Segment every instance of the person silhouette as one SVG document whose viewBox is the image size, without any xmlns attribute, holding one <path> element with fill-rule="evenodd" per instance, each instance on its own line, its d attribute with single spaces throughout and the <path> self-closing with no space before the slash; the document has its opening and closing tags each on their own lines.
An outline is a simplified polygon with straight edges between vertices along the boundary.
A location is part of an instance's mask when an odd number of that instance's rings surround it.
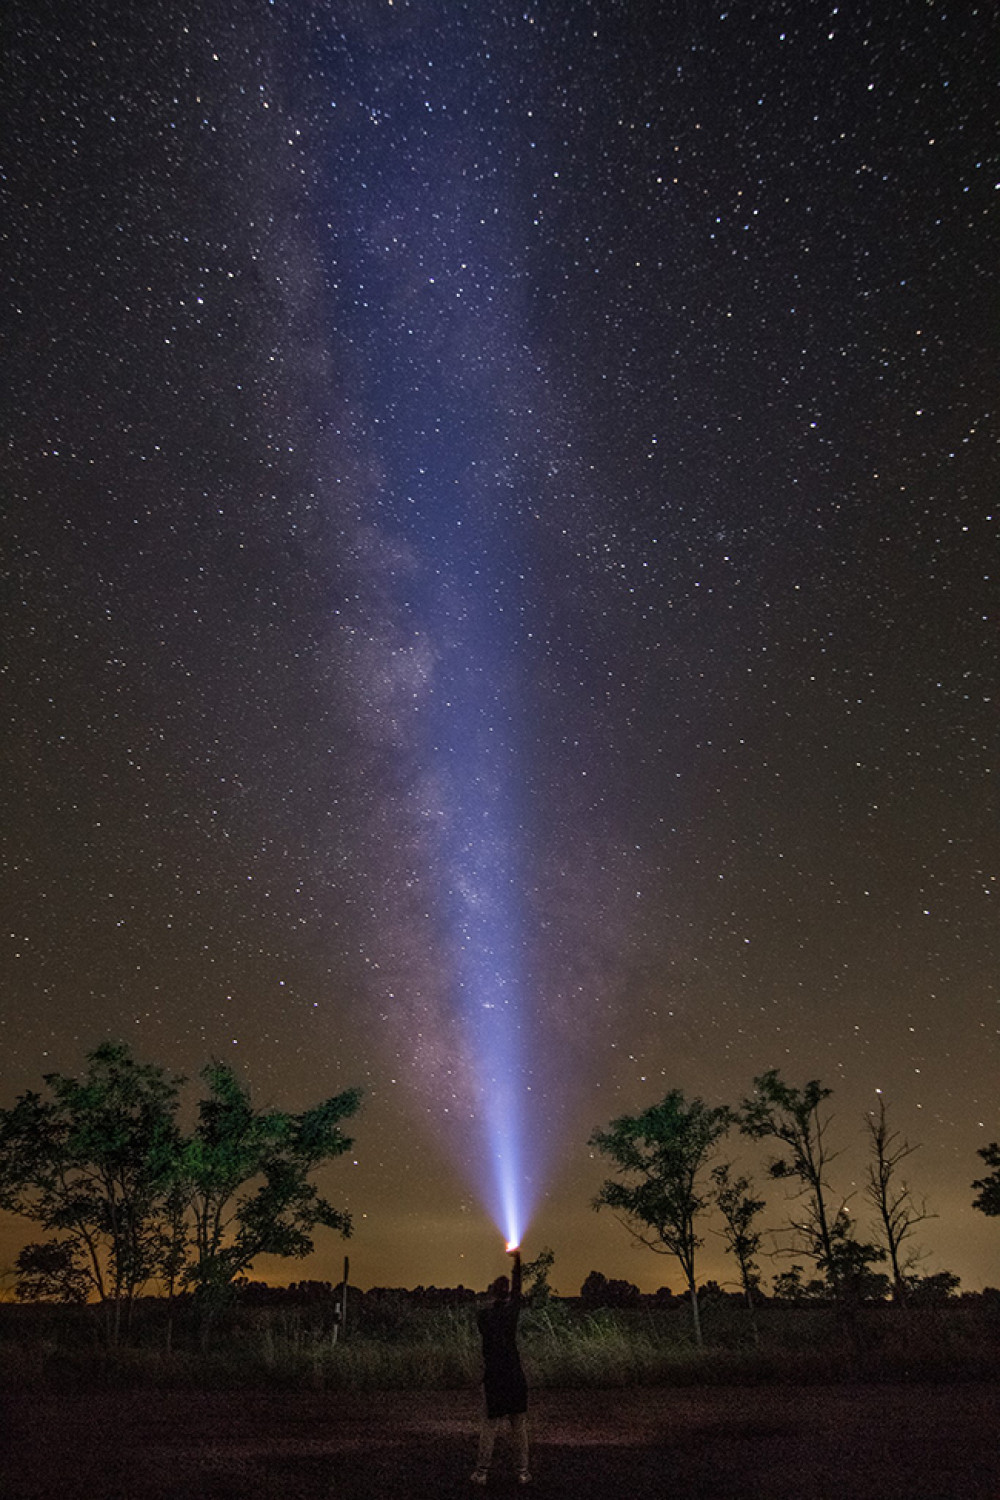
<svg viewBox="0 0 1000 1500">
<path fill-rule="evenodd" d="M 531 1479 L 528 1464 L 527 1385 L 518 1350 L 516 1336 L 522 1301 L 522 1267 L 519 1247 L 507 1246 L 513 1260 L 511 1279 L 501 1275 L 491 1285 L 492 1302 L 480 1310 L 477 1321 L 482 1341 L 484 1368 L 484 1407 L 481 1422 L 476 1467 L 470 1479 L 477 1485 L 485 1485 L 499 1428 L 505 1416 L 510 1421 L 516 1456 L 519 1484 L 529 1484 Z"/>
</svg>

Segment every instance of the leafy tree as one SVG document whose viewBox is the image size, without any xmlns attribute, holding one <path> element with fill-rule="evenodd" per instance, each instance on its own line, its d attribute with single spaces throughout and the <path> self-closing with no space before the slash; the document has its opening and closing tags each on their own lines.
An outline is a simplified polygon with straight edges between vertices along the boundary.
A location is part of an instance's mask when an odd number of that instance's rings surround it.
<svg viewBox="0 0 1000 1500">
<path fill-rule="evenodd" d="M 923 1276 L 912 1276 L 908 1278 L 907 1298 L 909 1305 L 926 1306 L 939 1306 L 951 1300 L 957 1293 L 960 1286 L 960 1277 L 948 1271 L 943 1271 Z"/>
<path fill-rule="evenodd" d="M 714 1167 L 711 1174 L 715 1187 L 715 1199 L 724 1219 L 723 1237 L 728 1251 L 736 1258 L 747 1307 L 753 1310 L 756 1293 L 760 1284 L 760 1268 L 756 1259 L 762 1239 L 762 1232 L 754 1227 L 759 1215 L 765 1206 L 765 1200 L 752 1196 L 754 1185 L 751 1178 L 744 1176 L 733 1178 L 731 1164 L 721 1163 Z"/>
<path fill-rule="evenodd" d="M 641 1295 L 638 1286 L 624 1279 L 610 1279 L 595 1269 L 589 1273 L 581 1287 L 580 1296 L 583 1306 L 588 1308 L 637 1306 Z"/>
<path fill-rule="evenodd" d="M 972 1206 L 988 1216 L 995 1217 L 1000 1216 L 1000 1145 L 994 1142 L 982 1148 L 977 1148 L 977 1153 L 991 1170 L 989 1174 L 980 1179 L 974 1180 L 971 1186 L 979 1191 Z"/>
<path fill-rule="evenodd" d="M 857 1239 L 846 1210 L 842 1208 L 835 1219 L 831 1232 L 831 1262 L 827 1269 L 831 1286 L 842 1303 L 852 1307 L 864 1302 L 883 1301 L 891 1290 L 890 1278 L 883 1273 L 875 1271 L 873 1267 L 887 1258 L 887 1251 L 883 1247 Z"/>
<path fill-rule="evenodd" d="M 16 1294 L 19 1299 L 29 1301 L 49 1301 L 82 1304 L 87 1301 L 91 1288 L 90 1277 L 77 1248 L 70 1240 L 51 1240 L 32 1243 L 24 1247 L 16 1257 Z"/>
<path fill-rule="evenodd" d="M 884 1100 L 880 1097 L 878 1115 L 871 1114 L 865 1118 L 871 1144 L 866 1194 L 878 1214 L 891 1267 L 894 1300 L 901 1303 L 906 1301 L 909 1283 L 908 1277 L 917 1256 L 903 1257 L 902 1247 L 918 1225 L 932 1217 L 925 1200 L 916 1201 L 907 1182 L 900 1175 L 900 1166 L 917 1149 L 889 1128 Z"/>
<path fill-rule="evenodd" d="M 594 1202 L 594 1208 L 611 1207 L 632 1235 L 655 1252 L 673 1255 L 680 1264 L 689 1293 L 696 1342 L 702 1344 L 695 1271 L 696 1253 L 703 1243 L 695 1228 L 697 1219 L 710 1200 L 699 1178 L 717 1143 L 730 1127 L 732 1113 L 726 1106 L 709 1107 L 698 1097 L 687 1103 L 679 1090 L 672 1090 L 662 1100 L 637 1116 L 623 1116 L 613 1121 L 607 1131 L 595 1131 L 588 1143 L 610 1158 L 625 1180 L 610 1178 L 603 1185 Z"/>
<path fill-rule="evenodd" d="M 185 1195 L 191 1227 L 193 1257 L 184 1274 L 185 1283 L 194 1288 L 209 1320 L 230 1294 L 233 1281 L 262 1254 L 302 1258 L 313 1252 L 313 1233 L 319 1224 L 350 1236 L 351 1217 L 321 1196 L 309 1176 L 318 1166 L 348 1150 L 353 1141 L 340 1130 L 340 1122 L 357 1112 L 361 1096 L 359 1090 L 349 1090 L 302 1113 L 254 1109 L 249 1092 L 228 1065 L 213 1061 L 202 1073 L 209 1092 L 199 1105 L 197 1126 L 183 1149 L 174 1191 Z"/>
<path fill-rule="evenodd" d="M 793 1303 L 822 1301 L 829 1298 L 829 1287 L 826 1281 L 820 1278 L 812 1278 L 807 1282 L 803 1282 L 803 1267 L 799 1264 L 794 1264 L 786 1270 L 775 1275 L 772 1284 L 772 1295 L 776 1301 Z"/>
<path fill-rule="evenodd" d="M 552 1289 L 549 1282 L 549 1277 L 555 1258 L 555 1253 L 550 1247 L 543 1247 L 534 1259 L 523 1264 L 522 1271 L 525 1298 L 532 1307 L 540 1307 L 548 1303 L 552 1295 Z"/>
<path fill-rule="evenodd" d="M 835 1297 L 840 1291 L 838 1278 L 841 1262 L 835 1254 L 833 1226 L 837 1219 L 828 1208 L 826 1172 L 831 1158 L 826 1137 L 830 1118 L 822 1116 L 820 1107 L 833 1091 L 812 1079 L 800 1089 L 786 1084 L 774 1068 L 754 1079 L 754 1091 L 740 1106 L 740 1129 L 752 1139 L 777 1141 L 786 1153 L 769 1161 L 769 1173 L 774 1179 L 796 1179 L 806 1212 L 804 1220 L 792 1220 L 792 1226 L 802 1241 L 802 1248 L 829 1279 Z"/>
<path fill-rule="evenodd" d="M 44 1075 L 49 1097 L 27 1092 L 8 1110 L 0 1110 L 0 1207 L 40 1224 L 54 1238 L 28 1248 L 18 1265 L 19 1292 L 79 1300 L 83 1288 L 106 1308 L 109 1341 L 117 1342 L 137 1296 L 157 1268 L 160 1204 L 176 1160 L 179 1138 L 175 1121 L 180 1079 L 169 1077 L 161 1067 L 137 1062 L 126 1046 L 108 1042 L 88 1054 L 86 1072 L 81 1079 L 54 1073 Z"/>
<path fill-rule="evenodd" d="M 193 1287 L 206 1312 L 206 1321 L 228 1295 L 233 1282 L 262 1253 L 303 1258 L 313 1250 L 313 1232 L 319 1224 L 350 1234 L 350 1217 L 323 1198 L 309 1178 L 316 1168 L 351 1147 L 339 1124 L 358 1109 L 360 1092 L 351 1090 L 302 1113 L 257 1110 L 230 1068 L 215 1062 L 203 1072 L 209 1093 L 201 1100 L 195 1131 L 185 1139 L 175 1122 L 181 1079 L 169 1077 L 162 1068 L 137 1062 L 125 1046 L 106 1042 L 89 1054 L 82 1079 L 46 1074 L 47 1097 L 30 1091 L 0 1113 L 0 1207 L 40 1224 L 52 1238 L 25 1247 L 16 1263 L 18 1295 L 78 1302 L 93 1296 L 105 1305 L 109 1340 L 117 1343 L 141 1289 L 154 1278 L 166 1287 L 171 1303 L 176 1290 Z"/>
<path fill-rule="evenodd" d="M 177 1295 L 185 1285 L 191 1242 L 188 1208 L 190 1189 L 182 1174 L 182 1147 L 164 1195 L 157 1234 L 157 1261 L 158 1277 L 166 1294 L 167 1314 L 165 1333 L 165 1346 L 168 1354 L 172 1346 L 174 1314 Z"/>
</svg>

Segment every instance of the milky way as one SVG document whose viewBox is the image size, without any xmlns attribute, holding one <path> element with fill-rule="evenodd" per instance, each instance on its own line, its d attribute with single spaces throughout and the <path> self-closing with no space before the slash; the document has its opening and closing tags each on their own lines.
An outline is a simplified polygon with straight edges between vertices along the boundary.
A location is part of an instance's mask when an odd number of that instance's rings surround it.
<svg viewBox="0 0 1000 1500">
<path fill-rule="evenodd" d="M 996 23 L 990 7 L 913 6 L 372 3 L 107 4 L 38 4 L 16 17 L 6 59 L 9 157 L 2 230 L 10 272 L 5 529 L 9 811 L 2 832 L 9 917 L 3 962 L 4 1087 L 11 1097 L 110 1034 L 192 1076 L 212 1053 L 237 1060 L 261 1097 L 299 1104 L 363 1084 L 355 1157 L 325 1184 L 355 1213 L 361 1282 L 487 1280 L 502 1211 L 485 1167 L 504 1129 L 563 1290 L 595 1266 L 654 1287 L 671 1274 L 588 1208 L 600 1177 L 583 1144 L 592 1129 L 675 1088 L 733 1102 L 766 1066 L 832 1086 L 845 1195 L 863 1178 L 862 1116 L 882 1089 L 941 1218 L 927 1227 L 931 1255 L 976 1285 L 995 1278 L 996 1229 L 970 1210 L 977 1146 L 997 1138 L 996 723 Z"/>
</svg>

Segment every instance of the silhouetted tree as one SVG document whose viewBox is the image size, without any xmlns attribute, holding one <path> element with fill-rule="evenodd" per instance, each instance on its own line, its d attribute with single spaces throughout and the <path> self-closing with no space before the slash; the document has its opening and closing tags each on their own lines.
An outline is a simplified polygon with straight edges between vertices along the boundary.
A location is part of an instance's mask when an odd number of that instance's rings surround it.
<svg viewBox="0 0 1000 1500">
<path fill-rule="evenodd" d="M 695 1272 L 696 1253 L 703 1243 L 696 1230 L 696 1221 L 710 1199 L 699 1178 L 718 1141 L 729 1128 L 733 1116 L 727 1106 L 709 1107 L 698 1097 L 687 1103 L 679 1090 L 672 1090 L 661 1101 L 636 1116 L 621 1116 L 605 1131 L 595 1131 L 588 1143 L 610 1158 L 625 1179 L 608 1178 L 594 1201 L 594 1208 L 610 1207 L 636 1239 L 656 1252 L 674 1255 L 682 1268 L 690 1299 L 695 1337 L 700 1347 L 702 1338 Z"/>
<path fill-rule="evenodd" d="M 699 1301 L 703 1303 L 707 1300 L 719 1302 L 723 1301 L 729 1296 L 716 1279 L 709 1279 L 698 1288 Z"/>
<path fill-rule="evenodd" d="M 801 1247 L 829 1279 L 835 1296 L 839 1293 L 838 1275 L 840 1262 L 834 1252 L 832 1227 L 836 1217 L 828 1209 L 826 1171 L 832 1158 L 825 1139 L 830 1119 L 820 1114 L 820 1106 L 832 1093 L 817 1080 L 808 1081 L 800 1090 L 785 1083 L 774 1068 L 754 1079 L 754 1092 L 743 1101 L 740 1110 L 740 1130 L 753 1139 L 778 1141 L 787 1154 L 770 1159 L 769 1174 L 777 1180 L 796 1179 L 806 1212 L 804 1220 L 791 1219 L 791 1226 L 801 1241 Z"/>
<path fill-rule="evenodd" d="M 794 1264 L 786 1270 L 775 1275 L 772 1284 L 772 1295 L 775 1301 L 792 1303 L 824 1301 L 830 1298 L 830 1287 L 826 1280 L 819 1278 L 812 1278 L 807 1282 L 803 1280 L 803 1267 L 799 1264 Z"/>
<path fill-rule="evenodd" d="M 872 1268 L 886 1259 L 886 1250 L 881 1246 L 858 1239 L 846 1210 L 841 1208 L 831 1228 L 831 1262 L 829 1268 L 829 1279 L 840 1302 L 850 1308 L 866 1302 L 883 1301 L 892 1289 L 889 1276 Z"/>
<path fill-rule="evenodd" d="M 946 1270 L 924 1276 L 912 1276 L 907 1278 L 907 1300 L 910 1305 L 923 1306 L 939 1306 L 955 1298 L 960 1286 L 960 1277 Z"/>
<path fill-rule="evenodd" d="M 994 1142 L 982 1148 L 977 1148 L 977 1153 L 991 1170 L 989 1174 L 972 1182 L 972 1187 L 978 1190 L 972 1206 L 986 1215 L 993 1217 L 1000 1216 L 1000 1145 Z"/>
<path fill-rule="evenodd" d="M 587 1308 L 609 1307 L 616 1308 L 638 1306 L 641 1294 L 638 1286 L 624 1279 L 608 1278 L 596 1270 L 590 1272 L 581 1287 L 580 1296 L 582 1305 Z"/>
<path fill-rule="evenodd" d="M 760 1284 L 760 1269 L 757 1259 L 763 1233 L 754 1226 L 765 1205 L 765 1200 L 753 1196 L 753 1180 L 747 1176 L 731 1177 L 731 1163 L 722 1163 L 714 1167 L 711 1174 L 715 1187 L 715 1198 L 724 1220 L 723 1235 L 727 1249 L 736 1259 L 747 1306 L 753 1312 L 756 1291 Z"/>
<path fill-rule="evenodd" d="M 108 1341 L 117 1343 L 143 1285 L 157 1272 L 163 1199 L 177 1160 L 179 1136 L 175 1121 L 181 1079 L 169 1077 L 161 1067 L 136 1062 L 127 1046 L 106 1042 L 90 1052 L 82 1079 L 54 1073 L 45 1075 L 48 1098 L 32 1091 L 21 1096 L 10 1110 L 0 1110 L 0 1207 L 41 1225 L 54 1238 L 30 1247 L 19 1269 L 21 1294 L 57 1295 L 61 1276 L 65 1300 L 78 1300 L 82 1285 L 105 1306 Z"/>
<path fill-rule="evenodd" d="M 555 1258 L 555 1253 L 550 1247 L 543 1247 L 535 1258 L 522 1264 L 522 1274 L 525 1300 L 533 1307 L 541 1307 L 550 1300 L 552 1293 L 549 1277 Z"/>
<path fill-rule="evenodd" d="M 584 1307 L 606 1306 L 606 1291 L 608 1284 L 608 1278 L 602 1273 L 596 1270 L 591 1270 L 586 1277 L 580 1288 L 580 1300 Z"/>
<path fill-rule="evenodd" d="M 340 1121 L 353 1115 L 360 1105 L 360 1090 L 349 1090 L 299 1115 L 282 1110 L 255 1110 L 249 1092 L 229 1066 L 215 1061 L 202 1072 L 209 1094 L 199 1102 L 197 1126 L 184 1145 L 177 1182 L 185 1193 L 192 1222 L 193 1260 L 183 1274 L 203 1307 L 206 1331 L 216 1311 L 230 1298 L 232 1283 L 261 1253 L 302 1259 L 313 1251 L 313 1232 L 318 1224 L 351 1235 L 351 1217 L 322 1198 L 309 1178 L 314 1169 L 351 1148 L 352 1140 L 341 1132 Z"/>
<path fill-rule="evenodd" d="M 877 1115 L 871 1112 L 866 1118 L 871 1147 L 866 1194 L 878 1214 L 891 1267 L 894 1301 L 906 1302 L 908 1287 L 908 1273 L 916 1259 L 903 1260 L 902 1249 L 905 1241 L 911 1237 L 916 1226 L 932 1217 L 925 1200 L 917 1202 L 907 1182 L 900 1176 L 900 1167 L 918 1148 L 901 1139 L 898 1131 L 889 1130 L 884 1100 L 880 1096 Z"/>
<path fill-rule="evenodd" d="M 208 1087 L 193 1134 L 185 1139 L 175 1123 L 181 1079 L 169 1077 L 162 1068 L 137 1062 L 125 1046 L 106 1042 L 89 1054 L 82 1079 L 46 1074 L 48 1097 L 30 1091 L 0 1113 L 0 1207 L 40 1224 L 53 1238 L 24 1248 L 16 1265 L 19 1295 L 75 1301 L 94 1295 L 106 1306 L 108 1339 L 116 1343 L 142 1288 L 154 1278 L 166 1287 L 172 1307 L 174 1291 L 193 1288 L 209 1317 L 228 1295 L 233 1282 L 261 1253 L 298 1257 L 310 1254 L 318 1224 L 350 1233 L 350 1217 L 321 1197 L 309 1177 L 315 1168 L 351 1147 L 339 1124 L 358 1109 L 360 1092 L 348 1091 L 300 1114 L 257 1110 L 229 1067 L 213 1062 L 203 1074 Z"/>
<path fill-rule="evenodd" d="M 15 1258 L 16 1294 L 20 1300 L 84 1304 L 92 1289 L 92 1281 L 76 1245 L 67 1239 L 32 1243 L 24 1247 Z"/>
</svg>

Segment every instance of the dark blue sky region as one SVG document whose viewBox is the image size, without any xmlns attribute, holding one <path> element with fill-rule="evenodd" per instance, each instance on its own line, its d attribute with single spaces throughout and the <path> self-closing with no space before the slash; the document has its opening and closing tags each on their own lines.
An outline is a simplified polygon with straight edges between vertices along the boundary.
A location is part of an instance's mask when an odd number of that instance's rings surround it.
<svg viewBox="0 0 1000 1500">
<path fill-rule="evenodd" d="M 109 1035 L 192 1077 L 210 1054 L 237 1061 L 261 1098 L 296 1105 L 363 1084 L 355 1157 L 324 1184 L 354 1211 L 360 1284 L 482 1282 L 495 1273 L 495 1136 L 508 1131 L 535 1211 L 527 1243 L 556 1249 L 555 1285 L 572 1292 L 593 1267 L 656 1288 L 674 1273 L 588 1207 L 601 1177 L 584 1144 L 592 1129 L 675 1088 L 733 1103 L 765 1067 L 834 1088 L 837 1190 L 865 1223 L 863 1119 L 881 1089 L 939 1218 L 926 1226 L 930 1258 L 976 1285 L 995 1278 L 996 1229 L 970 1210 L 977 1147 L 999 1136 L 996 894 L 996 18 L 993 7 L 897 4 L 389 3 L 39 3 L 15 16 L 5 66 L 10 152 L 2 225 L 9 275 L 6 489 L 8 784 L 16 790 L 0 836 L 10 915 L 3 965 L 4 1084 L 11 1098 Z M 742 1169 L 762 1169 L 746 1143 L 731 1143 Z M 705 1274 L 729 1274 L 711 1247 Z"/>
</svg>

